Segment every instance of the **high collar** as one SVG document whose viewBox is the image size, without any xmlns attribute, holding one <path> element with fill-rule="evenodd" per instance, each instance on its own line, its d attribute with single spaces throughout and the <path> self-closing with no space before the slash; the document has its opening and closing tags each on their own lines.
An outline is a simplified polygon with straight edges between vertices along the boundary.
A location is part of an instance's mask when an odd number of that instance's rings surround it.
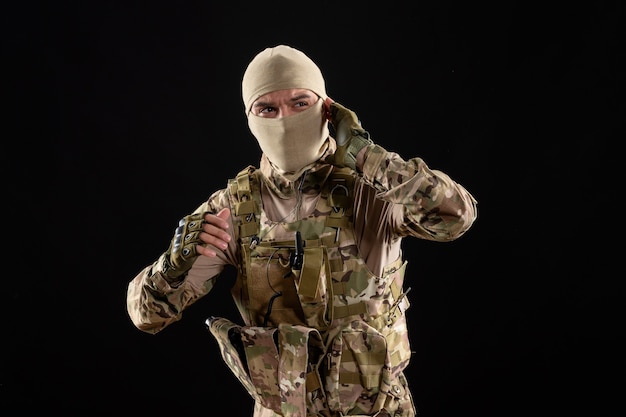
<svg viewBox="0 0 626 417">
<path fill-rule="evenodd" d="M 286 199 L 295 197 L 299 188 L 304 193 L 318 193 L 322 185 L 332 172 L 333 166 L 325 162 L 326 158 L 334 153 L 336 149 L 336 144 L 333 138 L 329 137 L 329 145 L 325 154 L 317 161 L 305 167 L 297 173 L 293 174 L 285 174 L 275 167 L 263 153 L 260 163 L 260 170 L 263 175 L 263 179 L 266 185 L 281 198 Z"/>
</svg>

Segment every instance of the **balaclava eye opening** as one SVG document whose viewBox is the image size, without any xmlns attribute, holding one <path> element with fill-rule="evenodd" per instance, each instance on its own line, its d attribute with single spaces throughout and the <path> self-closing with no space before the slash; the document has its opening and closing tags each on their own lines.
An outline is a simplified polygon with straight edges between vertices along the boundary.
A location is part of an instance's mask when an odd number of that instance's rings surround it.
<svg viewBox="0 0 626 417">
<path fill-rule="evenodd" d="M 324 78 L 317 65 L 301 51 L 285 45 L 279 45 L 272 48 L 267 48 L 255 56 L 248 66 L 244 74 L 242 84 L 242 95 L 249 126 L 252 133 L 256 138 L 262 151 L 272 163 L 284 173 L 296 172 L 318 160 L 326 151 L 329 132 L 327 122 L 323 116 L 323 106 L 326 95 Z M 271 119 L 260 117 L 251 113 L 252 104 L 261 96 L 274 91 L 296 88 L 309 89 L 320 97 L 314 106 L 301 113 L 281 118 Z"/>
</svg>

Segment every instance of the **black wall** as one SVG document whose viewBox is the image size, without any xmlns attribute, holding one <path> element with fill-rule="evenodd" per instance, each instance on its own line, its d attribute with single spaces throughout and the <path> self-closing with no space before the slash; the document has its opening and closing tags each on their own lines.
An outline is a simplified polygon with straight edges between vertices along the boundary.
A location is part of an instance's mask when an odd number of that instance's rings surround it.
<svg viewBox="0 0 626 417">
<path fill-rule="evenodd" d="M 199 2 L 63 2 L 8 8 L 4 15 L 4 50 L 8 100 L 5 146 L 6 219 L 10 227 L 3 298 L 8 301 L 0 391 L 6 416 L 22 416 L 37 408 L 68 416 L 213 416 L 224 403 L 230 415 L 250 416 L 252 403 L 220 358 L 217 344 L 202 324 L 208 315 L 236 316 L 227 290 L 235 275 L 227 270 L 216 289 L 186 312 L 183 320 L 154 337 L 132 327 L 125 310 L 126 284 L 166 249 L 178 219 L 189 212 L 247 164 L 257 165 L 261 153 L 247 128 L 240 92 L 240 79 L 249 60 L 263 48 L 285 42 L 306 52 L 323 70 L 329 95 L 356 112 L 377 143 L 408 158 L 419 155 L 433 168 L 445 171 L 471 191 L 479 201 L 479 217 L 473 229 L 457 241 L 445 244 L 405 240 L 411 305 L 409 322 L 415 355 L 407 374 L 423 417 L 486 416 L 613 416 L 622 408 L 624 364 L 621 345 L 623 294 L 618 250 L 622 227 L 617 149 L 623 138 L 623 72 L 617 60 L 623 53 L 623 5 L 607 1 L 547 6 L 518 1 L 496 6 L 456 5 L 438 2 L 355 2 L 279 3 Z"/>
</svg>

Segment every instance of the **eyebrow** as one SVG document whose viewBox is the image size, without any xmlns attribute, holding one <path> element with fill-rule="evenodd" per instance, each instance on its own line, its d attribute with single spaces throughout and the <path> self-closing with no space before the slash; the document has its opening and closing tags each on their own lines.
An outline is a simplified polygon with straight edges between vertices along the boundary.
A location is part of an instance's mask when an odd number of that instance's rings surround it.
<svg viewBox="0 0 626 417">
<path fill-rule="evenodd" d="M 293 97 L 288 100 L 291 102 L 296 102 L 303 99 L 308 99 L 312 97 L 312 95 L 308 93 L 304 93 Z M 270 101 L 258 101 L 254 103 L 253 108 L 258 108 L 263 107 L 274 106 L 274 103 Z"/>
<path fill-rule="evenodd" d="M 311 94 L 307 93 L 303 93 L 303 94 L 298 95 L 290 99 L 290 101 L 297 101 L 303 99 L 311 98 L 312 97 Z"/>
</svg>

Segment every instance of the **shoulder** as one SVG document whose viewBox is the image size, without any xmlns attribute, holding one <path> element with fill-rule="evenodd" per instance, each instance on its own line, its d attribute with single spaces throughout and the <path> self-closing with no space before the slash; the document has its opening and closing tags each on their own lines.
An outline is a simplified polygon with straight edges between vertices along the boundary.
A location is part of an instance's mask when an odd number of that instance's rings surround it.
<svg viewBox="0 0 626 417">
<path fill-rule="evenodd" d="M 256 166 L 250 165 L 239 171 L 235 177 L 229 179 L 226 190 L 230 196 L 231 202 L 240 201 L 250 199 L 252 193 L 258 188 L 259 178 L 261 174 L 260 170 Z"/>
</svg>

